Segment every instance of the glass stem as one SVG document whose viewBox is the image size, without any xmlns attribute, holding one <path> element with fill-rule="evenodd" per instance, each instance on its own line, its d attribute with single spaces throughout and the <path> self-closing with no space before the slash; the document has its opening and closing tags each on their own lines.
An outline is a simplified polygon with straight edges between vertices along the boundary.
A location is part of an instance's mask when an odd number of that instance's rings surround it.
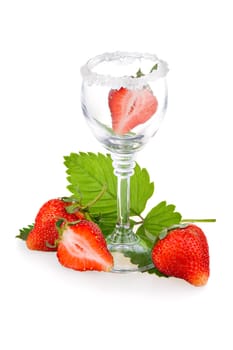
<svg viewBox="0 0 233 350">
<path fill-rule="evenodd" d="M 111 237 L 111 243 L 128 243 L 134 242 L 138 239 L 130 228 L 130 223 L 129 219 L 130 213 L 130 178 L 134 172 L 135 161 L 134 163 L 134 154 L 118 154 L 113 153 L 112 156 L 113 161 L 114 173 L 117 177 L 117 222 L 116 227 Z"/>
<path fill-rule="evenodd" d="M 130 200 L 130 178 L 129 176 L 125 177 L 118 176 L 117 183 L 117 209 L 118 217 L 117 221 L 118 225 L 128 228 L 130 226 L 129 221 Z"/>
</svg>

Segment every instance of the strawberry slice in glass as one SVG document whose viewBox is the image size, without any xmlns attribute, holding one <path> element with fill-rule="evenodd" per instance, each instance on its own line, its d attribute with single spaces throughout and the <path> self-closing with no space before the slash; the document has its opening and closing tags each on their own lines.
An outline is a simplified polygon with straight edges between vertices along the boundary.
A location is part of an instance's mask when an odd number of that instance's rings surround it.
<svg viewBox="0 0 233 350">
<path fill-rule="evenodd" d="M 158 102 L 156 98 L 150 89 L 146 87 L 140 90 L 130 90 L 126 88 L 122 87 L 118 90 L 116 89 L 112 89 L 109 94 L 108 100 L 111 113 L 112 121 L 112 127 L 115 133 L 120 134 L 124 134 L 129 132 L 135 127 L 140 124 L 144 123 L 154 115 L 156 111 L 158 106 Z"/>
</svg>

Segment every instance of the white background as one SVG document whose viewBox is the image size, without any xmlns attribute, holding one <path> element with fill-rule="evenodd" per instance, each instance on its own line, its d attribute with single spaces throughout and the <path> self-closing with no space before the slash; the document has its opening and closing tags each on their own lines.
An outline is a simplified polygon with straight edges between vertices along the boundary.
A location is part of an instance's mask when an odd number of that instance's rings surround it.
<svg viewBox="0 0 233 350">
<path fill-rule="evenodd" d="M 0 127 L 1 177 L 0 181 L 1 209 L 1 262 L 0 315 L 1 323 L 0 349 L 52 349 L 180 349 L 232 349 L 232 226 L 232 170 L 232 88 L 233 74 L 232 35 L 233 31 L 231 1 L 180 1 L 154 1 L 100 0 L 96 1 L 24 0 L 19 1 L 3 0 L 0 4 Z M 39 207 L 48 199 L 68 194 L 63 156 L 78 151 L 104 151 L 91 134 L 82 115 L 80 105 L 80 67 L 88 58 L 106 51 L 118 50 L 154 52 L 169 63 L 169 107 L 164 123 L 156 136 L 138 156 L 138 162 L 147 168 L 156 187 L 151 206 L 164 199 L 174 204 L 184 217 L 217 218 L 217 224 L 201 224 L 209 241 L 211 264 L 211 276 L 206 287 L 196 288 L 179 279 L 163 279 L 145 274 L 120 275 L 99 273 L 80 273 L 64 268 L 57 262 L 55 254 L 28 251 L 23 242 L 15 239 L 18 229 L 33 222 Z"/>
</svg>

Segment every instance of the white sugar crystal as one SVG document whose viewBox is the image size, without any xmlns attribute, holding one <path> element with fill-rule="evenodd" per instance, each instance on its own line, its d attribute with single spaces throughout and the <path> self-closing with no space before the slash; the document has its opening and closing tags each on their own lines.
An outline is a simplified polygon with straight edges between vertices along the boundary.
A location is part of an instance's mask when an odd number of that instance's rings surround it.
<svg viewBox="0 0 233 350">
<path fill-rule="evenodd" d="M 90 85 L 99 85 L 108 86 L 114 89 L 118 89 L 121 87 L 132 89 L 139 89 L 146 85 L 149 82 L 154 81 L 162 77 L 165 77 L 168 71 L 168 66 L 166 62 L 159 59 L 156 55 L 148 54 L 121 52 L 107 53 L 95 57 L 89 60 L 81 69 L 81 73 L 85 82 Z M 140 68 L 145 75 L 138 78 L 134 78 L 135 75 L 139 68 Z M 158 64 L 158 68 L 150 73 L 150 70 L 154 64 Z"/>
</svg>

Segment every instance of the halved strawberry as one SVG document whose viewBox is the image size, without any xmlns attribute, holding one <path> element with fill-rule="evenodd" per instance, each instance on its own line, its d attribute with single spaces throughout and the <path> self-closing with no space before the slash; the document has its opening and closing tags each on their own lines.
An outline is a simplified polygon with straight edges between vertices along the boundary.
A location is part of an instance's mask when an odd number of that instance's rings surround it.
<svg viewBox="0 0 233 350">
<path fill-rule="evenodd" d="M 95 223 L 86 220 L 82 220 L 74 225 L 67 225 L 62 234 L 62 238 L 58 244 L 57 252 L 57 256 L 60 263 L 64 266 L 73 269 L 81 271 L 89 270 L 106 271 L 111 271 L 113 264 L 113 258 L 109 251 L 108 251 L 106 242 L 102 233 L 99 227 Z"/>
<path fill-rule="evenodd" d="M 158 106 L 158 102 L 156 98 L 150 89 L 146 87 L 140 90 L 130 90 L 122 87 L 118 90 L 113 89 L 109 91 L 108 101 L 112 119 L 112 127 L 115 133 L 120 134 L 125 134 L 138 125 L 144 123 L 151 118 L 156 111 Z"/>
</svg>

